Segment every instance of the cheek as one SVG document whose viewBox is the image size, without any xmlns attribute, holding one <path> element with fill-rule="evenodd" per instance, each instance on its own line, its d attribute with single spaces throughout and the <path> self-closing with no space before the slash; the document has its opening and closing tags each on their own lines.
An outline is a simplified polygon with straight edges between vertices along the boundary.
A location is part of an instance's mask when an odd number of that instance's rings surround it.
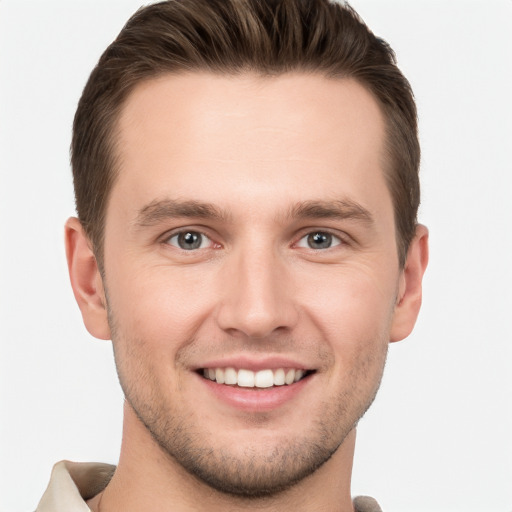
<svg viewBox="0 0 512 512">
<path fill-rule="evenodd" d="M 321 309 L 316 311 L 316 323 L 333 354 L 333 364 L 327 371 L 326 377 L 333 389 L 337 390 L 339 404 L 350 402 L 357 410 L 356 417 L 362 416 L 375 397 L 381 381 L 388 350 L 393 307 L 393 294 L 382 295 L 381 289 L 372 279 L 361 276 L 357 278 L 344 280 L 345 287 L 337 290 L 328 297 L 324 296 Z"/>
<path fill-rule="evenodd" d="M 185 346 L 191 343 L 201 322 L 198 311 L 201 307 L 197 295 L 191 292 L 190 287 L 178 285 L 166 268 L 158 271 L 139 270 L 131 275 L 129 279 L 122 279 L 120 269 L 112 273 L 112 286 L 108 288 L 108 297 L 112 335 L 116 363 L 122 386 L 126 394 L 134 400 L 139 396 L 152 397 L 159 402 L 160 391 L 177 392 L 180 387 L 177 354 Z M 131 388 L 136 381 L 137 387 Z"/>
<path fill-rule="evenodd" d="M 386 356 L 394 307 L 396 284 L 394 278 L 376 274 L 362 267 L 331 271 L 329 285 L 321 289 L 311 287 L 307 304 L 305 308 L 310 319 L 332 350 L 334 357 L 333 375 L 348 375 L 353 372 L 365 374 L 370 373 L 374 375 L 370 380 L 377 379 Z"/>
<path fill-rule="evenodd" d="M 388 327 L 395 301 L 397 284 L 397 276 L 392 276 L 387 273 L 379 273 L 370 267 L 360 265 L 347 268 L 329 269 L 324 276 L 317 276 L 310 283 L 306 283 L 302 293 L 307 308 L 311 311 L 314 318 L 332 333 L 344 333 L 351 332 L 352 336 L 359 337 L 374 330 L 376 333 L 384 327 Z M 317 285 L 323 283 L 322 287 Z"/>
<path fill-rule="evenodd" d="M 124 331 L 143 338 L 153 345 L 162 344 L 166 345 L 179 343 L 193 336 L 197 326 L 208 310 L 210 300 L 207 295 L 209 287 L 202 276 L 197 272 L 165 266 L 140 268 L 127 277 L 128 273 L 119 268 L 112 272 L 112 286 L 108 285 L 109 302 L 119 324 L 123 326 Z"/>
</svg>

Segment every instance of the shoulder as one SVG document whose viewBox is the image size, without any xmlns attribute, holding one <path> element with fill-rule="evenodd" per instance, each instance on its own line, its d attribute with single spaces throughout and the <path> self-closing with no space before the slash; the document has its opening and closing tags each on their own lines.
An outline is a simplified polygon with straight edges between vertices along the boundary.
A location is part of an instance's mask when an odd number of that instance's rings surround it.
<svg viewBox="0 0 512 512">
<path fill-rule="evenodd" d="M 373 498 L 366 496 L 356 496 L 353 501 L 354 508 L 354 512 L 383 512 L 379 505 L 377 501 Z"/>
</svg>

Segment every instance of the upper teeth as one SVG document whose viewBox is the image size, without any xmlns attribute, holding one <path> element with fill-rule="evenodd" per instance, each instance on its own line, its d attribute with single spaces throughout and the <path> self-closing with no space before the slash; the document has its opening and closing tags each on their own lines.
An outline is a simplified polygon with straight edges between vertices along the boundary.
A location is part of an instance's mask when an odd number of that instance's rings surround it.
<svg viewBox="0 0 512 512">
<path fill-rule="evenodd" d="M 243 387 L 249 387 L 266 388 L 274 386 L 289 385 L 300 380 L 304 376 L 305 371 L 301 369 L 284 369 L 282 368 L 274 370 L 270 369 L 261 370 L 256 372 L 245 369 L 236 370 L 230 367 L 228 368 L 207 368 L 203 369 L 203 373 L 204 377 L 221 384 L 236 385 Z"/>
</svg>

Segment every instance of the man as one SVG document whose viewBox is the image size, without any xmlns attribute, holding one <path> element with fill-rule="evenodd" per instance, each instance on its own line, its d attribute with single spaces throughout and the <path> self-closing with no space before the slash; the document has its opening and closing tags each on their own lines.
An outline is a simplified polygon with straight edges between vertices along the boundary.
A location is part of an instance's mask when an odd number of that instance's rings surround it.
<svg viewBox="0 0 512 512">
<path fill-rule="evenodd" d="M 66 246 L 72 287 L 88 331 L 99 339 L 112 339 L 119 379 L 125 395 L 123 442 L 118 466 L 58 463 L 37 511 L 233 510 L 380 511 L 372 498 L 351 499 L 350 480 L 357 422 L 371 404 L 379 387 L 389 342 L 405 338 L 413 328 L 421 303 L 421 281 L 427 262 L 427 230 L 415 221 L 419 200 L 416 112 L 409 85 L 396 66 L 390 48 L 369 31 L 349 7 L 324 0 L 181 0 L 154 4 L 136 13 L 101 58 L 85 87 L 75 118 L 71 152 L 78 217 L 66 223 Z"/>
</svg>

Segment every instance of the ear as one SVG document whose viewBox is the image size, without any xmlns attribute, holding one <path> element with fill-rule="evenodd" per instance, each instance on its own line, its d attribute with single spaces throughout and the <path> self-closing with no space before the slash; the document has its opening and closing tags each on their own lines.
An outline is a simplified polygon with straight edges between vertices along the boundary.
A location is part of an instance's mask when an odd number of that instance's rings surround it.
<svg viewBox="0 0 512 512">
<path fill-rule="evenodd" d="M 81 311 L 85 326 L 91 335 L 100 339 L 110 339 L 106 301 L 102 278 L 98 268 L 97 262 L 88 238 L 84 231 L 80 222 L 77 218 L 69 218 L 65 225 L 65 245 L 70 279 L 75 298 Z"/>
<path fill-rule="evenodd" d="M 409 247 L 406 261 L 403 269 L 401 273 L 397 301 L 395 308 L 390 337 L 391 342 L 399 341 L 407 337 L 411 332 L 414 326 L 421 306 L 422 298 L 422 279 L 428 263 L 428 229 L 422 225 L 417 225 L 416 234 Z"/>
</svg>

